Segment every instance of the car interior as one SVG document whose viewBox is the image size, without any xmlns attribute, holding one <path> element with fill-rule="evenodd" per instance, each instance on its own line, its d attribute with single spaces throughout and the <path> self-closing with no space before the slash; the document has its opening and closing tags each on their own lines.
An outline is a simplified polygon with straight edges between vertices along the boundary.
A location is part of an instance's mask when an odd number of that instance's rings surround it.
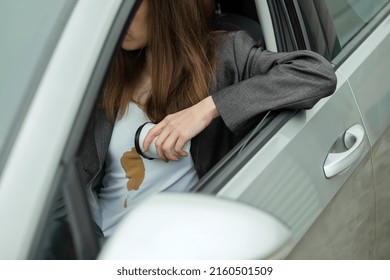
<svg viewBox="0 0 390 280">
<path fill-rule="evenodd" d="M 256 42 L 262 43 L 262 33 L 257 14 L 256 10 L 256 6 L 254 0 L 234 1 L 224 0 L 220 0 L 216 2 L 216 12 L 218 19 L 216 29 L 220 29 L 228 31 L 234 31 L 243 30 L 248 32 L 253 38 Z"/>
</svg>

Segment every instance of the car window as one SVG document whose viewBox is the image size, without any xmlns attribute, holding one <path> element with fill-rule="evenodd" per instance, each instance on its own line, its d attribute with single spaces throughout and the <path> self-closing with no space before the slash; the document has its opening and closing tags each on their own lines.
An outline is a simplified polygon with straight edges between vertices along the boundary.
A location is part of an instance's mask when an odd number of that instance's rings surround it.
<svg viewBox="0 0 390 280">
<path fill-rule="evenodd" d="M 15 131 L 18 121 L 23 117 L 26 110 L 45 68 L 48 60 L 52 53 L 58 37 L 64 26 L 70 11 L 76 1 L 58 0 L 54 1 L 50 0 L 21 1 L 7 0 L 0 1 L 0 31 L 1 37 L 0 60 L 0 165 L 7 149 L 6 142 L 12 143 L 11 136 Z"/>
<path fill-rule="evenodd" d="M 387 0 L 373 0 L 369 1 L 363 0 L 327 0 L 326 3 L 330 12 L 341 47 L 343 47 L 366 25 L 387 2 L 390 2 Z"/>
<path fill-rule="evenodd" d="M 321 54 L 330 60 L 336 57 L 347 44 L 375 17 L 386 4 L 390 2 L 389 0 L 373 0 L 369 1 L 363 0 L 336 0 L 316 1 L 298 0 L 299 5 L 302 16 L 308 34 L 311 49 Z"/>
</svg>

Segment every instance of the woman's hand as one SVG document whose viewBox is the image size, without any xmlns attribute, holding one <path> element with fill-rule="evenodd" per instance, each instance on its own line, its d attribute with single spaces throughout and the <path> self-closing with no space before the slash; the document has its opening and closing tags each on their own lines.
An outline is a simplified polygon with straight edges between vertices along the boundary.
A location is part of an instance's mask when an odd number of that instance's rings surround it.
<svg viewBox="0 0 390 280">
<path fill-rule="evenodd" d="M 157 152 L 160 158 L 166 162 L 170 160 L 176 161 L 183 157 L 187 156 L 187 154 L 183 149 L 185 143 L 193 138 L 206 128 L 214 118 L 219 115 L 211 95 L 200 102 L 188 108 L 173 114 L 167 116 L 150 130 L 144 140 L 143 148 L 143 152 L 147 151 L 153 139 L 157 137 L 155 143 Z"/>
</svg>

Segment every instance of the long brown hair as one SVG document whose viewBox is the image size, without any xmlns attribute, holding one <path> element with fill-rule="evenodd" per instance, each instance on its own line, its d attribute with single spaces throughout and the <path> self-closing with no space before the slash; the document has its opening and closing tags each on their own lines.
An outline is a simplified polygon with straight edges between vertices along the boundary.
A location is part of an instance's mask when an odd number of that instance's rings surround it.
<svg viewBox="0 0 390 280">
<path fill-rule="evenodd" d="M 152 82 L 152 91 L 147 100 L 144 108 L 149 118 L 156 122 L 160 121 L 167 115 L 189 107 L 197 103 L 209 95 L 209 90 L 215 81 L 216 63 L 216 44 L 212 31 L 214 16 L 214 0 L 143 0 L 148 2 L 148 51 L 152 56 L 151 76 Z M 115 120 L 115 114 L 118 110 L 120 118 L 125 113 L 128 103 L 132 101 L 132 96 L 146 62 L 146 50 L 132 51 L 126 51 L 121 49 L 116 56 L 114 63 L 109 73 L 103 90 L 102 107 L 106 110 L 111 121 Z"/>
</svg>

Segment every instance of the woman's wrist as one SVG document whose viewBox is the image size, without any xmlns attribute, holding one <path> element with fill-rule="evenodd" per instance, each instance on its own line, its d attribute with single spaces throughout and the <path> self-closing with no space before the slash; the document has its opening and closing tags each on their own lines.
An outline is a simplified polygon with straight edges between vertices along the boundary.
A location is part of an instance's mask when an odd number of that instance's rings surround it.
<svg viewBox="0 0 390 280">
<path fill-rule="evenodd" d="M 219 113 L 214 102 L 213 98 L 210 96 L 209 96 L 202 101 L 201 102 L 201 107 L 204 111 L 207 117 L 207 118 L 210 122 L 215 118 L 219 116 Z"/>
</svg>

